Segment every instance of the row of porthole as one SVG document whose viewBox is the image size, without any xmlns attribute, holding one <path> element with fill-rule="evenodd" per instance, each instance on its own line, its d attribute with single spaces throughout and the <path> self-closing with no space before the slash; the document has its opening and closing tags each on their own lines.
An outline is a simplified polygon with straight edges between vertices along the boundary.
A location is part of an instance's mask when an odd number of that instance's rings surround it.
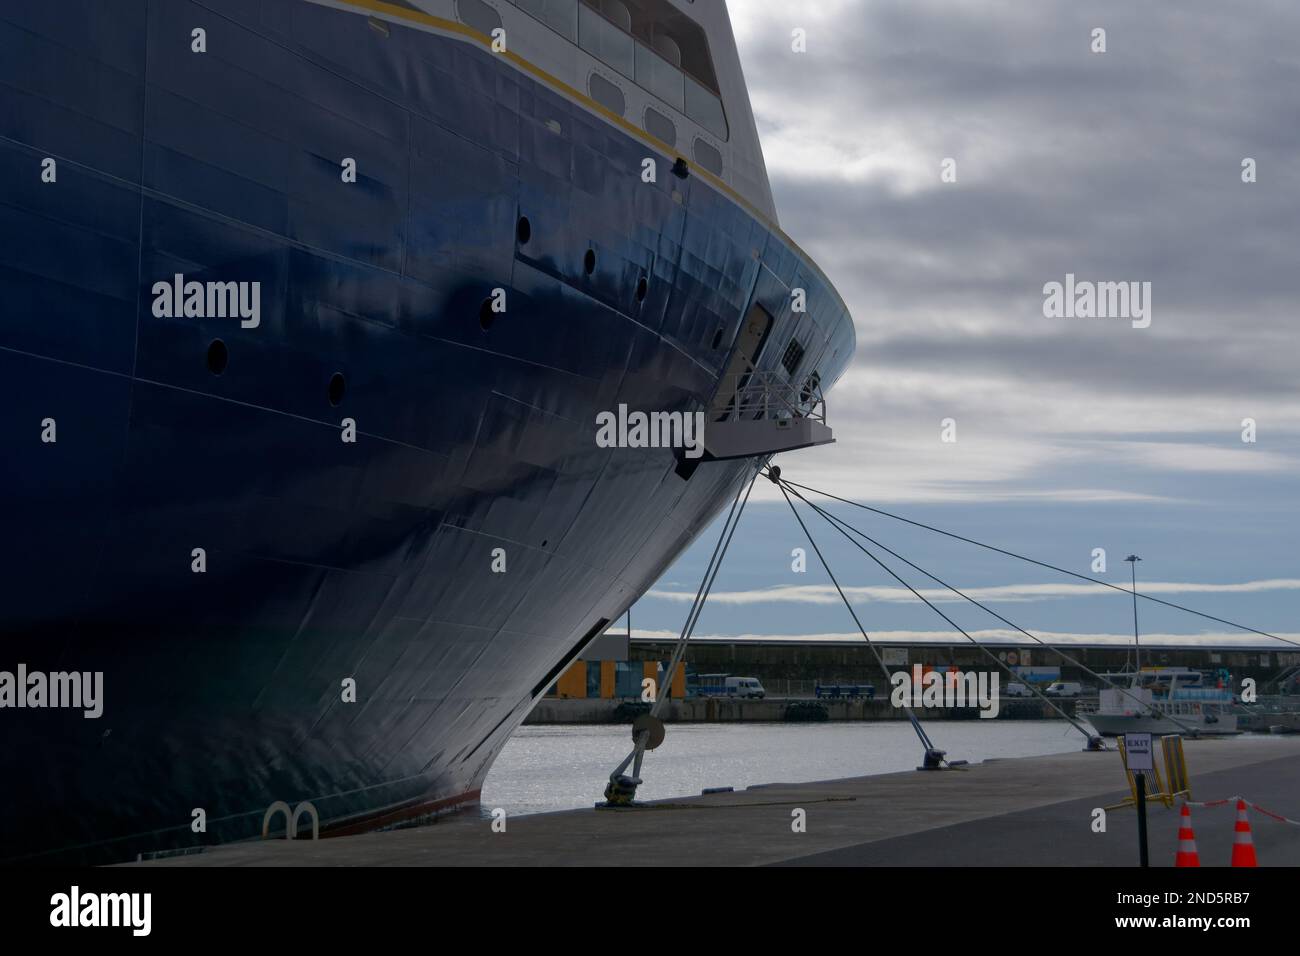
<svg viewBox="0 0 1300 956">
<path fill-rule="evenodd" d="M 492 306 L 492 301 L 489 297 L 481 303 L 479 311 L 479 324 L 485 332 L 491 327 L 497 315 Z M 519 247 L 527 245 L 531 238 L 531 224 L 527 216 L 521 216 L 517 221 L 516 237 Z M 595 249 L 589 248 L 584 254 L 583 265 L 585 274 L 589 276 L 595 273 L 597 262 Z M 638 280 L 635 293 L 636 300 L 639 304 L 644 300 L 648 292 L 648 277 L 643 273 Z"/>
<path fill-rule="evenodd" d="M 206 354 L 206 366 L 210 373 L 219 376 L 223 374 L 229 364 L 229 350 L 223 340 L 215 339 L 210 342 Z M 346 382 L 342 372 L 335 372 L 328 381 L 326 396 L 331 406 L 336 407 L 340 405 L 344 397 L 346 389 Z"/>
</svg>

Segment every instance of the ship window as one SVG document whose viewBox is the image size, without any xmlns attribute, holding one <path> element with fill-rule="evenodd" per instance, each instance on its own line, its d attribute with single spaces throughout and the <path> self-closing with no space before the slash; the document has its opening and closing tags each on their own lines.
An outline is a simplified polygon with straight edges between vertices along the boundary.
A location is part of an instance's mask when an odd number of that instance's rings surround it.
<svg viewBox="0 0 1300 956">
<path fill-rule="evenodd" d="M 781 363 L 788 373 L 793 375 L 800 363 L 805 353 L 804 347 L 793 338 L 787 346 L 782 358 Z"/>
<path fill-rule="evenodd" d="M 598 59 L 628 77 L 633 77 L 635 70 L 635 42 L 630 34 L 621 29 L 585 3 L 579 8 L 579 45 Z"/>
<path fill-rule="evenodd" d="M 685 114 L 719 137 L 726 140 L 729 136 L 729 130 L 721 100 L 688 75 L 685 79 Z"/>
<path fill-rule="evenodd" d="M 593 274 L 596 267 L 596 255 L 593 249 L 588 248 L 584 256 L 584 270 L 587 275 Z"/>
<path fill-rule="evenodd" d="M 671 147 L 676 145 L 676 128 L 672 120 L 652 108 L 647 108 L 645 112 L 644 125 L 648 132 Z"/>
<path fill-rule="evenodd" d="M 661 33 L 655 33 L 651 42 L 653 50 L 674 66 L 680 69 L 682 65 L 682 58 L 680 45 L 668 35 Z"/>
<path fill-rule="evenodd" d="M 588 82 L 588 87 L 591 97 L 606 108 L 620 116 L 624 114 L 626 106 L 624 92 L 616 85 L 597 73 L 592 73 Z"/>
<path fill-rule="evenodd" d="M 529 219 L 525 216 L 521 216 L 517 223 L 517 240 L 519 245 L 526 245 L 529 241 L 531 237 L 531 227 Z"/>
<path fill-rule="evenodd" d="M 456 0 L 457 13 L 462 22 L 484 35 L 491 36 L 492 30 L 501 28 L 502 23 L 498 12 L 481 0 Z"/>
<path fill-rule="evenodd" d="M 336 407 L 341 404 L 345 393 L 346 387 L 345 379 L 342 373 L 335 372 L 332 376 L 328 384 L 327 395 L 330 405 Z"/>
<path fill-rule="evenodd" d="M 622 30 L 630 33 L 632 24 L 631 11 L 621 0 L 599 0 L 598 6 L 601 13 Z"/>
<path fill-rule="evenodd" d="M 684 111 L 684 75 L 679 69 L 667 60 L 641 43 L 635 45 L 635 78 L 637 83 L 662 101 L 680 111 Z"/>
<path fill-rule="evenodd" d="M 518 7 L 573 42 L 577 42 L 578 36 L 578 0 L 512 0 Z"/>
<path fill-rule="evenodd" d="M 647 278 L 644 274 L 640 276 L 637 284 L 636 293 L 636 299 L 639 303 L 644 300 L 648 291 L 648 282 Z"/>
<path fill-rule="evenodd" d="M 654 50 L 713 91 L 718 94 L 718 85 L 705 30 L 689 16 L 678 9 L 668 0 L 624 0 L 631 11 L 632 17 L 631 33 L 642 43 Z"/>
<path fill-rule="evenodd" d="M 723 166 L 721 153 L 717 149 L 700 138 L 696 138 L 693 145 L 695 161 L 702 167 L 718 176 L 722 176 Z"/>
<path fill-rule="evenodd" d="M 221 339 L 214 339 L 209 345 L 206 355 L 206 362 L 208 370 L 215 375 L 222 375 L 228 363 L 228 348 Z"/>
<path fill-rule="evenodd" d="M 579 45 L 583 48 L 722 139 L 730 136 L 705 30 L 666 0 L 582 0 L 578 18 Z"/>
</svg>

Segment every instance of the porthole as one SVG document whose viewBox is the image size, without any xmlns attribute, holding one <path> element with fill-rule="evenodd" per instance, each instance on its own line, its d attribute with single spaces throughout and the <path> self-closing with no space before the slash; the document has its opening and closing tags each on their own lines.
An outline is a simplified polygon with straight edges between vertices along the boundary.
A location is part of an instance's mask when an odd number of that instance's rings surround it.
<svg viewBox="0 0 1300 956">
<path fill-rule="evenodd" d="M 644 125 L 647 132 L 654 136 L 670 147 L 675 147 L 677 137 L 675 125 L 671 119 L 653 108 L 647 107 L 644 114 Z"/>
<path fill-rule="evenodd" d="M 329 381 L 327 392 L 328 399 L 331 405 L 336 407 L 341 404 L 346 390 L 346 386 L 345 379 L 342 373 L 336 372 L 331 377 Z"/>
<path fill-rule="evenodd" d="M 497 313 L 493 311 L 491 298 L 485 298 L 482 303 L 479 310 L 479 323 L 482 329 L 486 332 L 490 328 L 495 320 Z"/>
<path fill-rule="evenodd" d="M 621 88 L 598 74 L 592 72 L 588 81 L 588 89 L 592 99 L 620 117 L 624 115 L 626 108 L 626 99 Z"/>
<path fill-rule="evenodd" d="M 645 299 L 648 289 L 648 281 L 646 275 L 641 275 L 638 281 L 636 289 L 636 299 L 639 303 Z"/>
<path fill-rule="evenodd" d="M 702 139 L 696 138 L 693 145 L 695 161 L 702 167 L 715 175 L 721 177 L 723 170 L 723 163 L 720 151 Z"/>
<path fill-rule="evenodd" d="M 720 348 L 724 332 L 724 327 L 720 325 L 717 329 L 711 343 L 711 349 L 716 350 Z"/>
<path fill-rule="evenodd" d="M 221 339 L 214 339 L 208 347 L 206 355 L 206 364 L 209 371 L 215 375 L 221 375 L 227 367 L 228 361 L 228 348 Z"/>
<path fill-rule="evenodd" d="M 525 216 L 521 216 L 518 221 L 517 226 L 517 241 L 520 246 L 526 245 L 529 241 L 531 237 L 531 227 L 529 219 Z"/>
<path fill-rule="evenodd" d="M 596 267 L 596 255 L 593 249 L 589 248 L 585 254 L 584 259 L 584 269 L 587 275 L 592 275 Z"/>
</svg>

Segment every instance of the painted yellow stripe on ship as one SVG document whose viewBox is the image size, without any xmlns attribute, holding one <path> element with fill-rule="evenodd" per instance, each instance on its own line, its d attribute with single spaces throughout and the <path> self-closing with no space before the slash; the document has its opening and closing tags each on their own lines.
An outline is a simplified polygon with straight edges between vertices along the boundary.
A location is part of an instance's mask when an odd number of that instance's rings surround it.
<svg viewBox="0 0 1300 956">
<path fill-rule="evenodd" d="M 505 57 L 522 69 L 588 107 L 637 138 L 667 153 L 677 155 L 693 170 L 737 202 L 791 246 L 816 272 L 836 298 L 840 298 L 833 285 L 809 255 L 774 222 L 723 180 L 686 157 L 682 157 L 670 146 L 536 65 L 508 49 L 495 55 Z M 481 44 L 491 51 L 491 38 L 463 24 L 378 0 L 338 0 L 346 5 L 429 26 L 447 32 L 458 34 Z"/>
</svg>

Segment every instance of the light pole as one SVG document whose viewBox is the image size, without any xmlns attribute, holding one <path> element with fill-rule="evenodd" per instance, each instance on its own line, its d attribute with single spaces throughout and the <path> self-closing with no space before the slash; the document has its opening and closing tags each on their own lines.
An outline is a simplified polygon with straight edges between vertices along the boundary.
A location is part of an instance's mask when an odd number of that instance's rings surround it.
<svg viewBox="0 0 1300 956">
<path fill-rule="evenodd" d="M 1131 554 L 1124 559 L 1131 565 L 1132 594 L 1134 621 L 1135 653 L 1135 682 L 1141 669 L 1140 658 L 1140 651 L 1136 597 L 1136 563 L 1142 560 L 1138 555 Z"/>
</svg>

